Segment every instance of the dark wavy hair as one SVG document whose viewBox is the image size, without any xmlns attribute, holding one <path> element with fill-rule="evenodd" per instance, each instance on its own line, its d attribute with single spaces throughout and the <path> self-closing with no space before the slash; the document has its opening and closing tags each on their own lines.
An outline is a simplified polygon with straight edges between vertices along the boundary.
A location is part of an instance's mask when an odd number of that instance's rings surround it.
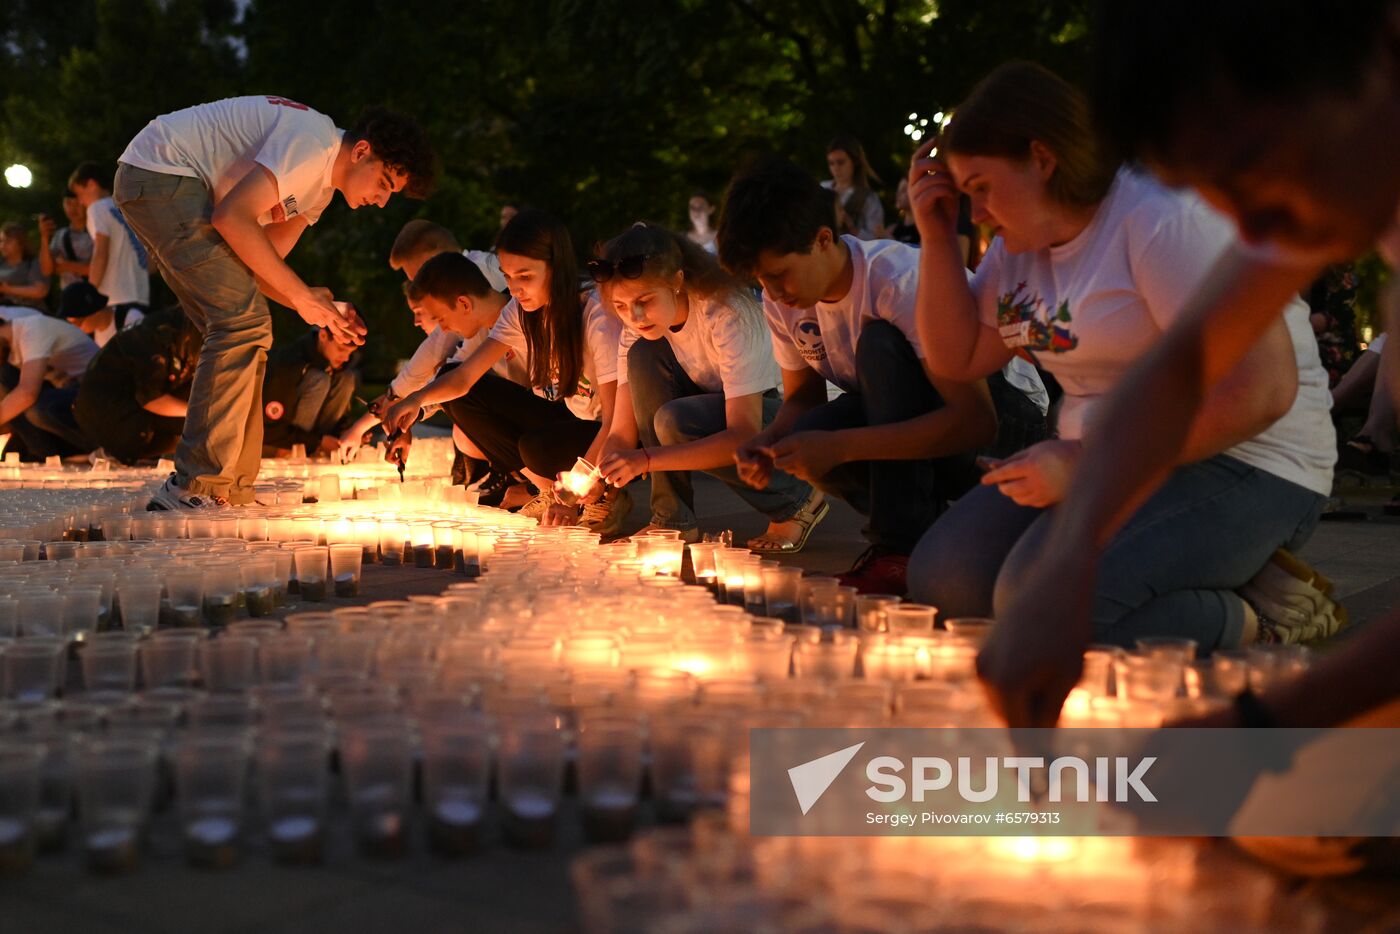
<svg viewBox="0 0 1400 934">
<path fill-rule="evenodd" d="M 556 373 L 560 393 L 565 397 L 574 395 L 583 369 L 584 337 L 583 306 L 579 290 L 579 268 L 569 231 L 559 219 L 541 209 L 525 208 L 519 211 L 498 234 L 495 246 L 497 254 L 509 253 L 545 262 L 550 272 L 549 303 L 531 314 L 522 310 L 521 319 L 527 346 L 527 365 L 532 383 L 537 386 L 548 386 Z"/>
<path fill-rule="evenodd" d="M 640 221 L 594 250 L 597 257 L 615 263 L 632 256 L 646 256 L 643 276 L 650 278 L 670 279 L 679 271 L 684 273 L 684 287 L 689 293 L 703 298 L 744 290 L 744 283 L 725 271 L 713 256 L 688 239 L 658 224 Z M 603 292 L 609 286 L 615 279 L 602 285 Z"/>
<path fill-rule="evenodd" d="M 997 67 L 975 87 L 966 100 L 957 109 L 939 144 L 945 151 L 974 156 L 989 156 L 1021 161 L 1030 158 L 1032 142 L 1039 142 L 1054 153 L 1057 165 L 1047 184 L 1048 195 L 1061 204 L 1080 206 L 1097 205 L 1107 194 L 1120 164 L 1104 145 L 1093 122 L 1087 100 L 1079 90 L 1044 67 L 1028 62 L 1008 62 Z"/>
<path fill-rule="evenodd" d="M 719 259 L 724 268 L 736 276 L 751 277 L 760 253 L 767 251 L 780 255 L 810 252 L 822 227 L 836 231 L 836 195 L 791 161 L 771 157 L 756 162 L 738 173 L 730 183 L 717 227 L 717 245 Z"/>
<path fill-rule="evenodd" d="M 362 140 L 369 143 L 375 156 L 391 168 L 403 171 L 408 177 L 403 191 L 407 197 L 424 199 L 433 188 L 437 171 L 436 156 L 421 126 L 414 119 L 380 107 L 369 107 L 363 110 L 352 127 L 345 132 L 345 143 L 353 144 Z"/>
</svg>

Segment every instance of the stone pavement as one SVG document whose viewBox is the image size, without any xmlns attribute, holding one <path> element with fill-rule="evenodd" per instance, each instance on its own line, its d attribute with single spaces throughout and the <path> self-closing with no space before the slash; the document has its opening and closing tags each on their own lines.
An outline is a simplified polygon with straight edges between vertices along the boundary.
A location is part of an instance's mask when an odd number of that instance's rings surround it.
<svg viewBox="0 0 1400 934">
<path fill-rule="evenodd" d="M 5 934 L 293 934 L 297 932 L 508 932 L 526 934 L 574 930 L 572 895 L 567 880 L 567 858 L 582 845 L 577 818 L 566 810 L 554 846 L 537 852 L 511 849 L 489 832 L 480 853 L 454 861 L 429 855 L 421 827 L 416 827 L 408 856 L 398 861 L 377 861 L 354 854 L 342 820 L 328 842 L 325 866 L 287 869 L 272 863 L 255 838 L 238 869 L 205 872 L 185 866 L 167 816 L 157 823 L 150 851 L 134 874 L 110 879 L 85 873 L 75 853 L 42 857 L 26 875 L 0 879 L 0 930 Z M 1376 618 L 1387 607 L 1400 606 L 1400 520 L 1379 516 L 1382 493 L 1372 490 L 1352 497 L 1371 517 L 1365 522 L 1323 523 L 1302 555 L 1333 578 L 1357 625 Z M 831 514 L 815 534 L 805 553 L 786 561 L 827 573 L 846 569 L 863 548 L 860 516 L 835 502 Z M 367 566 L 361 595 L 355 600 L 333 600 L 314 609 L 440 591 L 459 578 L 449 572 Z M 704 530 L 734 529 L 736 542 L 762 531 L 765 521 L 718 483 L 702 477 L 697 484 Z M 1350 903 L 1362 919 L 1378 910 L 1395 910 L 1393 882 L 1362 879 L 1313 884 L 1330 903 Z M 645 485 L 634 489 L 633 528 L 647 520 Z"/>
</svg>

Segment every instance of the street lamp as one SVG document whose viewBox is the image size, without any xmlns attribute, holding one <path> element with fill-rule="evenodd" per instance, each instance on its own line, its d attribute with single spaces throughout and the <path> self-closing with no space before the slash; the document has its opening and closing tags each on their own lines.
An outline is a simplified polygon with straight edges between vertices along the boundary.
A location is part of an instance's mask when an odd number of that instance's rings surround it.
<svg viewBox="0 0 1400 934">
<path fill-rule="evenodd" d="M 30 187 L 33 180 L 32 171 L 26 166 L 18 163 L 8 166 L 4 171 L 4 179 L 10 187 L 22 189 Z"/>
</svg>

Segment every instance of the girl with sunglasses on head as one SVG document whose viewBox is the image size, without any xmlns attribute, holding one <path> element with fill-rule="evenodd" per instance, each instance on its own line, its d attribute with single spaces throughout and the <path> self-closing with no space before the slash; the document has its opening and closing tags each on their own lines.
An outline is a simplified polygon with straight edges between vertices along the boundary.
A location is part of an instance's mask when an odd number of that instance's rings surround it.
<svg viewBox="0 0 1400 934">
<path fill-rule="evenodd" d="M 600 469 L 609 483 L 619 487 L 644 474 L 651 474 L 651 528 L 676 529 L 687 542 L 700 540 L 689 471 L 702 470 L 717 477 L 771 521 L 766 532 L 748 543 L 756 551 L 795 553 L 829 509 L 821 493 L 787 473 L 775 471 L 766 487 L 757 490 L 739 479 L 733 460 L 736 448 L 771 422 L 781 406 L 780 378 L 761 308 L 742 283 L 725 273 L 702 247 L 657 225 L 640 222 L 599 248 L 599 256 L 588 264 L 606 304 L 613 309 L 626 327 L 618 348 L 616 406 Z"/>
<path fill-rule="evenodd" d="M 393 432 L 412 426 L 424 406 L 462 400 L 452 407 L 453 420 L 477 445 L 494 465 L 523 473 L 541 492 L 519 512 L 549 523 L 577 522 L 606 536 L 617 534 L 630 506 L 625 492 L 617 488 L 580 507 L 563 507 L 554 494 L 555 479 L 581 456 L 595 463 L 609 432 L 614 403 L 619 323 L 601 305 L 595 292 L 579 293 L 577 263 L 568 229 L 557 219 L 542 210 L 526 208 L 517 213 L 499 233 L 495 248 L 512 298 L 491 327 L 484 342 L 462 364 L 394 404 L 384 415 L 385 430 Z M 496 362 L 513 351 L 525 360 L 531 388 L 504 380 L 480 381 Z"/>
</svg>

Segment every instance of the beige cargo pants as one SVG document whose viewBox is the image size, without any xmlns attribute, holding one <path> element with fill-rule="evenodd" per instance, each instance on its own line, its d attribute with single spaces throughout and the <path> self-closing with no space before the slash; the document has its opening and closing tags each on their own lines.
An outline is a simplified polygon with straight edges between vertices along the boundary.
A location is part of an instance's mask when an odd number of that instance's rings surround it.
<svg viewBox="0 0 1400 934">
<path fill-rule="evenodd" d="M 113 197 L 133 231 L 141 239 L 188 316 L 205 337 L 191 386 L 187 415 L 175 458 L 178 483 L 191 493 L 224 497 L 236 505 L 250 503 L 260 463 L 263 431 L 262 393 L 267 351 L 273 341 L 270 312 L 252 274 L 210 223 L 213 207 L 209 188 L 198 178 L 157 173 L 120 162 L 115 179 Z"/>
</svg>

